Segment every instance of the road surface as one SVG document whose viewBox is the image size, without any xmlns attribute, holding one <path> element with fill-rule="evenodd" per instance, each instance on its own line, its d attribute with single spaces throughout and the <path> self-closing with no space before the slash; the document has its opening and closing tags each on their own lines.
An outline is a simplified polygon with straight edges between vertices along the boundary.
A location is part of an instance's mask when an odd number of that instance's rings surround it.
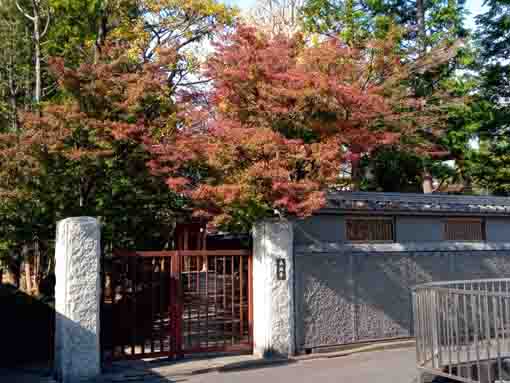
<svg viewBox="0 0 510 383">
<path fill-rule="evenodd" d="M 237 382 L 242 383 L 300 383 L 417 383 L 417 372 L 415 366 L 415 349 L 402 349 L 370 352 L 337 358 L 308 360 L 281 366 L 232 372 L 203 374 L 174 380 L 175 382 L 198 383 L 232 383 Z"/>
<path fill-rule="evenodd" d="M 153 373 L 146 376 L 142 375 L 110 380 L 99 379 L 100 383 L 122 382 L 131 383 L 269 383 L 417 383 L 417 372 L 415 366 L 415 352 L 414 348 L 401 349 L 369 352 L 341 357 L 325 359 L 303 360 L 284 365 L 277 365 L 270 367 L 228 372 L 212 372 L 206 374 L 168 377 Z M 49 383 L 54 381 L 48 377 L 48 372 L 44 375 L 42 370 L 0 369 L 0 383 Z"/>
</svg>

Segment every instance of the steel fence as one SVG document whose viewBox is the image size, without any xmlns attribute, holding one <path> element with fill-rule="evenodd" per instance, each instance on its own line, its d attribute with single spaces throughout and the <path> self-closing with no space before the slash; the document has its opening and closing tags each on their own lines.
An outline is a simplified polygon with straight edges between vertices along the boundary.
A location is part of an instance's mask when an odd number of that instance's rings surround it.
<svg viewBox="0 0 510 383">
<path fill-rule="evenodd" d="M 475 382 L 488 383 L 510 380 L 510 279 L 487 279 L 429 283 L 418 286 L 413 290 L 413 307 L 416 342 L 417 363 L 420 370 L 436 375 L 467 383 Z"/>
</svg>

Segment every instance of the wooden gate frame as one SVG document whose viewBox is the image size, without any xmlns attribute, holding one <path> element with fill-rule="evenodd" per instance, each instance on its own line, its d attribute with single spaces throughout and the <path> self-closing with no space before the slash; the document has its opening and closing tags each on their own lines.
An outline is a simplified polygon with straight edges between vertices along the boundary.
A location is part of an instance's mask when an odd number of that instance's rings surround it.
<svg viewBox="0 0 510 383">
<path fill-rule="evenodd" d="M 170 331 L 169 335 L 170 342 L 168 351 L 152 352 L 146 354 L 144 346 L 142 353 L 122 354 L 121 358 L 115 358 L 112 352 L 112 359 L 137 359 L 151 357 L 162 357 L 167 356 L 171 358 L 181 358 L 186 354 L 214 352 L 242 351 L 243 345 L 251 351 L 253 350 L 253 279 L 252 275 L 253 267 L 252 253 L 248 250 L 184 250 L 162 251 L 144 251 L 114 250 L 113 253 L 114 258 L 121 257 L 139 257 L 170 258 L 170 296 L 169 294 Z M 248 268 L 247 272 L 248 278 L 247 284 L 248 300 L 248 334 L 249 342 L 240 344 L 221 347 L 212 347 L 197 349 L 183 350 L 183 330 L 182 326 L 183 320 L 184 297 L 182 284 L 183 260 L 185 256 L 202 257 L 234 257 L 236 256 L 247 257 L 248 261 Z M 102 297 L 101 304 L 105 301 Z M 101 349 L 103 353 L 103 347 Z"/>
</svg>

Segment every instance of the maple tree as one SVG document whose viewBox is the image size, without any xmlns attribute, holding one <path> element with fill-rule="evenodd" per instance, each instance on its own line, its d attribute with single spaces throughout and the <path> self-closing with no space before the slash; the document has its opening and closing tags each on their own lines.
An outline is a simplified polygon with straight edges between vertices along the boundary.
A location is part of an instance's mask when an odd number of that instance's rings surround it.
<svg viewBox="0 0 510 383">
<path fill-rule="evenodd" d="M 269 215 L 308 215 L 325 204 L 325 189 L 339 183 L 339 170 L 343 161 L 356 165 L 362 152 L 367 152 L 380 145 L 398 142 L 403 134 L 411 136 L 425 125 L 431 132 L 443 125 L 445 104 L 437 99 L 418 98 L 412 95 L 406 80 L 412 72 L 442 61 L 448 54 L 441 51 L 411 65 L 402 63 L 390 38 L 371 41 L 364 49 L 352 48 L 334 37 L 315 44 L 308 43 L 300 33 L 291 38 L 281 35 L 273 38 L 252 28 L 241 26 L 233 33 L 225 35 L 206 64 L 206 75 L 213 79 L 211 87 L 200 94 L 182 92 L 180 99 L 187 106 L 181 114 L 184 124 L 180 129 L 152 144 L 152 151 L 157 157 L 149 163 L 154 173 L 166 175 L 169 187 L 194 201 L 195 214 L 213 218 L 213 224 L 248 227 L 256 220 Z"/>
<path fill-rule="evenodd" d="M 24 258 L 31 258 L 26 244 L 37 238 L 44 242 L 53 237 L 55 222 L 68 216 L 87 215 L 100 217 L 104 226 L 102 237 L 106 246 L 122 246 L 137 244 L 140 248 L 149 245 L 166 246 L 173 222 L 173 210 L 178 209 L 178 201 L 166 187 L 163 181 L 149 174 L 145 165 L 149 155 L 140 139 L 142 133 L 166 128 L 174 111 L 171 99 L 161 96 L 168 94 L 167 72 L 159 69 L 173 62 L 175 55 L 172 50 L 161 51 L 157 61 L 141 65 L 119 53 L 126 49 L 122 45 L 114 48 L 103 61 L 95 64 L 85 63 L 74 69 L 65 67 L 62 59 L 53 59 L 50 66 L 62 89 L 68 95 L 63 102 L 45 104 L 39 113 L 26 113 L 21 116 L 23 129 L 19 134 L 0 134 L 0 212 L 3 218 L 2 237 L 10 241 L 7 248 L 10 253 L 22 253 Z M 133 235 L 134 229 L 141 221 L 150 222 L 154 232 Z M 35 286 L 39 283 L 36 276 Z"/>
<path fill-rule="evenodd" d="M 302 35 L 270 35 L 241 25 L 233 27 L 235 11 L 212 1 L 117 1 L 104 8 L 98 0 L 93 25 L 76 33 L 84 54 L 61 48 L 65 58 L 48 59 L 51 76 L 59 85 L 35 113 L 17 113 L 16 128 L 0 136 L 0 215 L 2 219 L 0 257 L 28 259 L 27 244 L 49 255 L 56 220 L 73 215 L 101 216 L 105 246 L 168 247 L 175 215 L 185 215 L 192 207 L 194 214 L 212 220 L 213 225 L 245 230 L 261 217 L 288 215 L 305 216 L 325 205 L 325 190 L 346 183 L 359 184 L 360 157 L 369 155 L 382 144 L 419 151 L 428 149 L 416 139 L 425 131 L 430 135 L 442 130 L 451 100 L 447 94 L 430 93 L 418 97 L 413 91 L 412 78 L 450 59 L 452 51 L 436 49 L 416 60 L 401 59 L 398 40 L 390 29 L 383 39 L 371 39 L 354 47 L 334 37 L 311 41 Z M 202 72 L 200 67 L 206 56 L 199 46 L 227 26 Z M 49 25 L 48 39 L 55 39 L 48 47 L 55 52 L 65 27 Z M 339 179 L 339 169 L 348 162 L 354 171 L 350 180 Z M 135 229 L 142 223 L 155 229 L 149 234 Z"/>
<path fill-rule="evenodd" d="M 25 73 L 34 73 L 31 56 L 17 46 L 29 47 L 20 34 L 31 22 L 18 11 L 13 0 L 10 9 L 2 9 L 0 17 L 7 15 L 9 23 L 0 22 L 0 27 L 10 33 L 0 36 L 0 46 L 8 48 L 0 73 L 0 125 L 0 152 L 0 216 L 4 223 L 0 229 L 0 266 L 11 270 L 26 292 L 39 294 L 39 281 L 52 272 L 52 248 L 56 221 L 69 216 L 88 215 L 100 217 L 103 226 L 102 237 L 106 252 L 113 246 L 159 249 L 171 246 L 172 228 L 182 203 L 180 198 L 168 189 L 162 179 L 149 174 L 145 165 L 150 156 L 141 139 L 143 135 L 156 135 L 175 128 L 177 108 L 174 95 L 178 89 L 196 86 L 194 77 L 203 56 L 199 45 L 233 21 L 236 12 L 233 8 L 213 1 L 162 0 L 155 1 L 105 0 L 50 0 L 51 16 L 41 53 L 45 55 L 41 68 L 41 105 L 32 114 L 30 104 L 32 81 Z M 149 234 L 136 229 L 141 225 L 153 228 Z"/>
</svg>

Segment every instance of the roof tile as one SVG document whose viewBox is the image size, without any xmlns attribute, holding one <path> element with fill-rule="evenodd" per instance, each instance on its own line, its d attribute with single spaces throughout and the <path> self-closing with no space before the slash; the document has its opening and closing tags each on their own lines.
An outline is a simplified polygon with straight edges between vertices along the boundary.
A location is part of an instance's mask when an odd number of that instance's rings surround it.
<svg viewBox="0 0 510 383">
<path fill-rule="evenodd" d="M 510 198 L 506 197 L 463 195 L 429 194 L 399 193 L 355 192 L 330 192 L 328 195 L 327 209 L 369 211 L 373 210 L 382 211 L 430 212 L 439 213 L 443 212 L 454 213 L 469 213 L 510 215 Z"/>
</svg>

